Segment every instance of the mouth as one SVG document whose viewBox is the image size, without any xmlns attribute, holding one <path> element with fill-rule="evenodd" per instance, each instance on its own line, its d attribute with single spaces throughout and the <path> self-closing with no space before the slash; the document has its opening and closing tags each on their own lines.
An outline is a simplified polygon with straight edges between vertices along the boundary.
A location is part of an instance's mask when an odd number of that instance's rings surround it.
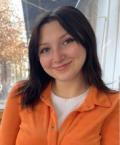
<svg viewBox="0 0 120 145">
<path fill-rule="evenodd" d="M 59 66 L 54 67 L 55 70 L 60 71 L 64 70 L 71 64 L 71 60 L 70 62 L 63 64 Z"/>
</svg>

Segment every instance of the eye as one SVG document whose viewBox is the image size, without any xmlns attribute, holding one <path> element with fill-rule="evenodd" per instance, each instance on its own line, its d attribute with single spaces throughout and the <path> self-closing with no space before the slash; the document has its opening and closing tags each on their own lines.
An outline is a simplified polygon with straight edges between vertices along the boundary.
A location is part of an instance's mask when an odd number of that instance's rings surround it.
<svg viewBox="0 0 120 145">
<path fill-rule="evenodd" d="M 51 49 L 47 47 L 45 48 L 41 48 L 40 50 L 40 54 L 45 54 L 49 52 L 50 50 Z"/>
<path fill-rule="evenodd" d="M 75 39 L 73 38 L 68 38 L 62 43 L 65 45 L 66 45 L 75 41 Z"/>
</svg>

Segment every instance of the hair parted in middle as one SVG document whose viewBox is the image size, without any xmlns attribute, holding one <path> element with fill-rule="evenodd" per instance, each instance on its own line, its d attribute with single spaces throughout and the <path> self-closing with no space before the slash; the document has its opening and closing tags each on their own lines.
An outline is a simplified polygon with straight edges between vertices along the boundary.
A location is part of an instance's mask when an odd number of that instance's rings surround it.
<svg viewBox="0 0 120 145">
<path fill-rule="evenodd" d="M 29 44 L 29 66 L 30 70 L 29 74 L 29 78 L 24 84 L 20 92 L 24 92 L 24 96 L 22 102 L 23 105 L 28 106 L 36 104 L 39 99 L 40 95 L 44 90 L 47 86 L 51 80 L 55 80 L 45 72 L 42 67 L 39 60 L 39 43 L 41 38 L 40 37 L 41 30 L 44 25 L 49 23 L 53 21 L 58 21 L 61 26 L 79 43 L 83 45 L 83 46 L 86 50 L 86 60 L 82 69 L 83 75 L 86 82 L 90 85 L 94 85 L 99 89 L 107 92 L 111 91 L 107 88 L 102 80 L 102 74 L 100 65 L 98 59 L 97 53 L 96 38 L 93 30 L 90 24 L 87 19 L 78 9 L 71 6 L 65 6 L 61 7 L 56 9 L 56 10 L 49 12 L 47 12 L 42 16 L 37 19 L 38 20 L 31 35 L 30 41 Z"/>
</svg>

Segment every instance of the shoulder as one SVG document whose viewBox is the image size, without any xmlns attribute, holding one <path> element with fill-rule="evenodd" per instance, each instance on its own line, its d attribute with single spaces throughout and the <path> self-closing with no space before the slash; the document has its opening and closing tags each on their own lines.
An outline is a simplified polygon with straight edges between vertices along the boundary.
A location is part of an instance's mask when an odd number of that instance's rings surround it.
<svg viewBox="0 0 120 145">
<path fill-rule="evenodd" d="M 21 87 L 24 86 L 24 85 L 26 81 L 18 81 L 20 82 L 16 82 L 15 85 L 14 83 L 9 92 L 10 93 L 16 94 Z"/>
<path fill-rule="evenodd" d="M 110 108 L 111 111 L 114 110 L 114 109 L 119 107 L 120 99 L 120 92 L 116 92 L 118 91 L 114 92 L 110 93 L 112 92 L 108 93 L 107 93 L 99 91 L 99 95 L 102 101 L 106 104 L 108 105 L 106 107 Z"/>
<path fill-rule="evenodd" d="M 21 97 L 21 95 L 19 95 L 19 89 L 23 86 L 25 81 L 18 81 L 20 82 L 16 82 L 11 88 L 8 92 L 7 98 L 7 102 L 16 101 L 20 103 Z"/>
<path fill-rule="evenodd" d="M 118 106 L 116 107 L 119 107 L 120 101 L 120 92 L 117 92 L 113 93 L 107 94 L 108 97 L 111 102 L 112 106 L 114 107 Z"/>
<path fill-rule="evenodd" d="M 115 107 L 119 105 L 120 99 L 120 92 L 106 92 L 102 91 L 95 87 L 92 88 L 94 88 L 92 92 L 91 90 L 92 98 L 93 98 L 96 105 L 106 108 L 107 110 L 111 110 L 112 111 Z"/>
<path fill-rule="evenodd" d="M 111 122 L 113 125 L 118 125 L 119 120 L 119 116 L 120 102 L 120 94 L 118 91 L 117 93 L 107 94 L 108 99 L 110 100 L 111 106 L 107 109 L 108 113 L 107 116 L 109 117 L 106 118 L 107 124 Z"/>
</svg>

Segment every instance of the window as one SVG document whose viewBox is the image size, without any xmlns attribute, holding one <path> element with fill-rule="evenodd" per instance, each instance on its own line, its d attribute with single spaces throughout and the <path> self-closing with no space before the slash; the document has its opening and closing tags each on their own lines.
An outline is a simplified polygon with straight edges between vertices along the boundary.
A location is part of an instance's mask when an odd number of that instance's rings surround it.
<svg viewBox="0 0 120 145">
<path fill-rule="evenodd" d="M 81 10 L 86 16 L 89 20 L 96 34 L 97 38 L 98 50 L 98 54 L 103 72 L 103 78 L 105 82 L 108 86 L 112 88 L 119 89 L 120 87 L 120 65 L 117 63 L 120 62 L 120 47 L 120 10 L 119 8 L 120 4 L 119 0 L 110 1 L 110 0 L 103 1 L 105 0 L 34 0 L 3 0 L 0 5 L 0 25 L 1 23 L 0 30 L 0 69 L 0 104 L 4 104 L 8 91 L 14 83 L 22 79 L 26 79 L 28 76 L 28 68 L 27 45 L 29 40 L 34 21 L 37 15 L 44 13 L 43 12 L 51 10 L 59 6 L 67 5 L 71 5 Z"/>
<path fill-rule="evenodd" d="M 27 42 L 25 26 L 23 14 L 21 1 L 7 0 L 5 0 L 1 2 L 0 7 L 0 50 L 0 104 L 2 104 L 4 102 L 7 95 L 8 91 L 15 82 L 19 80 L 23 79 L 27 77 L 28 68 L 27 51 Z"/>
</svg>

